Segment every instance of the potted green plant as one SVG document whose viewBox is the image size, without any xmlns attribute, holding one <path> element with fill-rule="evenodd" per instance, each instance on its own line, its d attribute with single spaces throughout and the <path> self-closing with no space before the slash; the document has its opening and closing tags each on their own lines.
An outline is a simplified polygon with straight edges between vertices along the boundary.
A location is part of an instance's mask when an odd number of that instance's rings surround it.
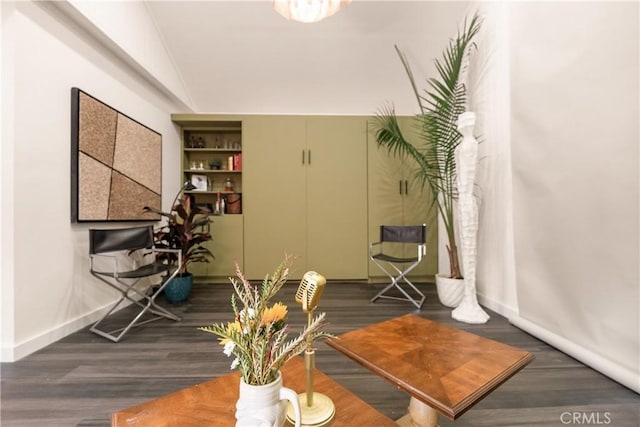
<svg viewBox="0 0 640 427">
<path fill-rule="evenodd" d="M 211 234 L 204 228 L 212 222 L 210 217 L 213 213 L 208 209 L 195 205 L 191 197 L 184 194 L 181 190 L 175 200 L 170 212 L 165 212 L 149 207 L 144 208 L 144 212 L 152 212 L 166 218 L 166 223 L 155 230 L 155 244 L 158 249 L 179 249 L 182 262 L 179 273 L 164 289 L 164 293 L 169 301 L 175 303 L 183 301 L 188 298 L 193 282 L 193 275 L 187 271 L 191 264 L 201 262 L 208 262 L 215 257 L 209 249 L 202 244 L 213 239 Z M 170 252 L 158 253 L 158 258 L 170 264 L 178 264 L 178 255 Z"/>
<path fill-rule="evenodd" d="M 462 138 L 457 129 L 457 118 L 465 109 L 467 97 L 464 76 L 468 62 L 467 57 L 471 48 L 475 46 L 473 40 L 479 31 L 481 24 L 479 16 L 475 14 L 470 21 L 465 20 L 464 30 L 455 39 L 451 39 L 440 60 L 434 60 L 439 78 L 427 78 L 427 88 L 422 90 L 418 89 L 406 56 L 395 46 L 416 98 L 420 111 L 414 118 L 420 139 L 420 145 L 413 145 L 402 132 L 393 106 L 386 106 L 380 109 L 376 117 L 376 140 L 379 147 L 384 147 L 394 155 L 408 156 L 414 159 L 418 165 L 416 176 L 423 186 L 428 185 L 431 190 L 432 206 L 436 206 L 447 234 L 447 248 L 450 270 L 449 276 L 441 274 L 436 276 L 439 297 L 442 303 L 449 306 L 456 306 L 462 296 L 463 284 L 456 238 L 454 218 L 454 202 L 457 197 L 455 151 Z M 457 287 L 460 292 L 452 292 L 452 298 L 443 297 L 447 292 L 441 288 L 442 281 L 438 279 L 458 279 Z"/>
</svg>

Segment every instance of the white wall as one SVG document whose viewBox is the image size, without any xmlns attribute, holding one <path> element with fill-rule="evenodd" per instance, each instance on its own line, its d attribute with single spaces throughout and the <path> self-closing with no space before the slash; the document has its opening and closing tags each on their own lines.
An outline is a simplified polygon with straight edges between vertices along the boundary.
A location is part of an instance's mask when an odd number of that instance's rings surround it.
<svg viewBox="0 0 640 427">
<path fill-rule="evenodd" d="M 76 86 L 163 135 L 163 200 L 168 204 L 179 187 L 179 136 L 169 114 L 183 107 L 145 79 L 50 4 L 25 2 L 12 3 L 2 2 L 2 13 L 2 227 L 2 360 L 11 362 L 85 325 L 116 296 L 88 274 L 88 225 L 74 225 L 70 222 L 70 89 Z"/>
<path fill-rule="evenodd" d="M 188 111 L 192 109 L 190 96 L 186 90 L 181 77 L 165 47 L 163 35 L 158 32 L 154 21 L 149 13 L 146 3 L 139 1 L 122 2 L 118 1 L 102 1 L 68 0 L 55 3 L 66 13 L 119 56 L 123 57 L 133 68 L 144 76 L 145 80 L 151 83 L 181 106 L 181 111 Z"/>
<path fill-rule="evenodd" d="M 518 312 L 515 278 L 515 263 L 513 251 L 512 192 L 510 147 L 511 143 L 510 122 L 504 118 L 509 116 L 511 107 L 510 89 L 509 38 L 509 8 L 506 2 L 485 2 L 477 6 L 483 21 L 482 30 L 476 40 L 477 48 L 472 55 L 468 79 L 469 110 L 476 112 L 477 122 L 475 131 L 480 141 L 479 150 L 479 160 L 475 192 L 479 202 L 479 221 L 477 267 L 477 294 L 482 304 L 503 315 L 508 316 Z"/>
<path fill-rule="evenodd" d="M 639 4 L 635 2 L 535 2 L 511 4 L 511 57 L 513 190 L 518 304 L 520 315 L 512 321 L 564 351 L 640 393 L 640 323 L 638 305 L 640 300 L 639 197 Z"/>
</svg>

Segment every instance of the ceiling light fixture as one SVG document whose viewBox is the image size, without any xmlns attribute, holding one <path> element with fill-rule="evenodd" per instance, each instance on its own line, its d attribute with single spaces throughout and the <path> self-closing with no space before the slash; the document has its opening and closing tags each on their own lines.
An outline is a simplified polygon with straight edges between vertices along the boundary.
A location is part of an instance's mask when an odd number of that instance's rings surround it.
<svg viewBox="0 0 640 427">
<path fill-rule="evenodd" d="M 349 4 L 352 0 L 273 0 L 273 4 L 274 8 L 279 14 L 288 19 L 305 23 L 310 23 L 317 22 L 334 14 Z"/>
</svg>

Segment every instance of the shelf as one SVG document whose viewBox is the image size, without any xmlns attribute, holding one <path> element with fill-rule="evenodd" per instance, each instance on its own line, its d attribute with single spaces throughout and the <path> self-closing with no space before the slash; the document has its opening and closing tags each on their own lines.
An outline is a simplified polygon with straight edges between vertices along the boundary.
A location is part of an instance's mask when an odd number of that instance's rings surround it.
<svg viewBox="0 0 640 427">
<path fill-rule="evenodd" d="M 232 153 L 241 153 L 243 149 L 238 149 L 216 148 L 184 148 L 185 153 L 186 152 L 211 152 Z"/>
<path fill-rule="evenodd" d="M 185 173 L 236 173 L 240 173 L 243 171 L 241 170 L 225 170 L 205 169 L 188 169 L 190 170 L 185 170 Z"/>
<path fill-rule="evenodd" d="M 185 194 L 207 194 L 214 195 L 219 194 L 223 195 L 236 194 L 242 194 L 237 192 L 231 191 L 233 192 L 223 191 L 200 191 L 194 190 L 192 191 L 184 191 Z"/>
</svg>

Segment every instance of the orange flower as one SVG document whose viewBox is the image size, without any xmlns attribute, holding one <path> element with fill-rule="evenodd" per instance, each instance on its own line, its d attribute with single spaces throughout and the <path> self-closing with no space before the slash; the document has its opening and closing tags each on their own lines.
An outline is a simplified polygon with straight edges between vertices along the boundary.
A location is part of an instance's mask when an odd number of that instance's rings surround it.
<svg viewBox="0 0 640 427">
<path fill-rule="evenodd" d="M 272 323 L 276 323 L 280 321 L 284 320 L 287 314 L 287 306 L 279 302 L 274 304 L 271 308 L 267 308 L 263 310 L 261 318 L 261 326 L 265 326 Z"/>
</svg>

